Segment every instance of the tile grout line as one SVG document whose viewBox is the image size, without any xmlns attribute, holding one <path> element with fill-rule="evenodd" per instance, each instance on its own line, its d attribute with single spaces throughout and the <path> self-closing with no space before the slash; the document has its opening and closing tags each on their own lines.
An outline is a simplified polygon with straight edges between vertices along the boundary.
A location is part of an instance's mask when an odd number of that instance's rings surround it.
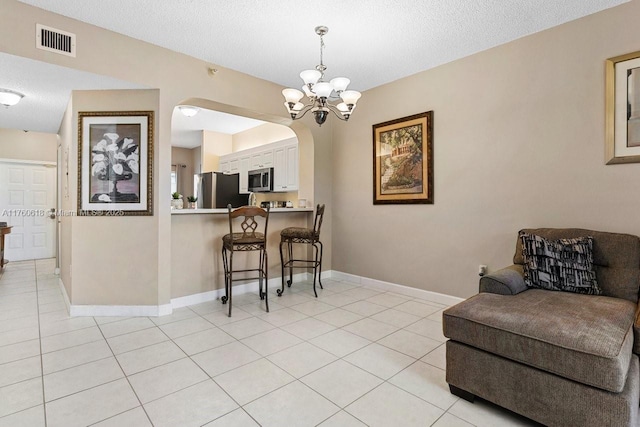
<svg viewBox="0 0 640 427">
<path fill-rule="evenodd" d="M 202 371 L 206 375 L 208 379 L 191 385 L 158 398 L 157 400 L 204 382 L 210 380 L 226 394 L 238 407 L 207 422 L 207 424 L 227 415 L 237 409 L 241 409 L 252 419 L 259 425 L 259 423 L 244 409 L 243 405 L 241 405 L 221 386 L 216 382 L 214 378 L 209 375 L 196 361 L 192 359 L 191 355 L 187 354 L 185 350 L 170 337 L 166 333 L 165 331 L 161 330 L 162 333 L 169 338 L 170 342 L 180 349 L 190 361 Z M 212 324 L 213 327 L 219 329 L 225 334 L 227 333 L 222 330 L 199 314 L 194 312 L 197 316 Z M 239 340 L 229 334 L 228 335 L 238 342 L 240 342 Z M 191 333 L 183 336 L 193 335 Z M 193 355 L 200 354 L 201 353 L 196 353 Z"/>
<path fill-rule="evenodd" d="M 38 324 L 38 336 L 40 351 L 40 359 L 41 379 L 42 391 L 43 411 L 44 423 L 45 427 L 47 426 L 47 421 L 46 400 L 45 391 L 44 368 L 43 358 L 42 341 L 41 327 L 40 318 L 40 308 L 38 288 L 38 283 L 37 264 L 34 259 L 34 268 L 36 279 L 36 300 Z"/>
<path fill-rule="evenodd" d="M 221 386 L 216 382 L 214 378 L 210 375 L 194 360 L 176 343 L 171 341 L 186 354 L 190 361 L 196 365 L 209 379 L 202 381 L 203 382 L 211 380 L 214 384 L 228 396 L 238 407 L 232 410 L 213 419 L 206 422 L 206 424 L 210 423 L 229 414 L 237 409 L 241 409 L 252 419 L 259 425 L 259 423 L 244 409 L 243 405 L 241 405 Z M 165 397 L 177 392 L 201 383 L 200 382 L 179 390 L 162 397 Z M 231 337 L 237 341 L 239 341 L 235 337 Z"/>
<path fill-rule="evenodd" d="M 231 342 L 237 342 L 246 346 L 246 344 L 242 343 L 241 340 L 227 333 L 223 328 L 226 325 L 217 325 L 210 320 L 205 318 L 204 316 L 215 313 L 215 311 L 210 313 L 202 314 L 198 313 L 191 309 L 192 308 L 187 307 L 190 311 L 194 313 L 196 317 L 191 317 L 184 319 L 179 319 L 169 322 L 161 324 L 162 325 L 156 324 L 150 319 L 154 324 L 154 326 L 161 330 L 162 333 L 167 337 L 168 341 L 162 341 L 165 342 L 170 342 L 174 345 L 178 347 L 192 362 L 196 364 L 200 370 L 204 371 L 204 369 L 193 360 L 192 357 L 203 352 L 195 353 L 193 355 L 189 355 L 174 341 L 176 340 L 185 337 L 193 335 L 209 330 L 209 328 L 198 331 L 188 333 L 188 334 L 177 337 L 175 339 L 168 336 L 166 332 L 162 328 L 162 326 L 169 325 L 176 322 L 185 321 L 190 319 L 194 319 L 200 316 L 204 320 L 211 324 L 211 329 L 218 329 L 227 335 L 231 336 L 234 341 Z M 320 336 L 322 336 L 336 330 L 341 329 L 351 324 L 367 318 L 373 318 L 371 317 L 377 314 L 377 313 L 367 316 L 363 316 L 358 313 L 352 312 L 341 307 L 335 306 L 329 304 L 327 305 L 331 305 L 331 309 L 327 311 L 338 309 L 343 309 L 349 312 L 363 317 L 353 322 L 348 323 L 339 327 L 335 327 L 335 325 L 330 325 L 335 328 L 323 334 L 307 339 L 302 338 L 301 341 L 300 343 L 296 344 L 280 349 L 276 352 L 272 353 L 268 355 L 264 355 L 260 354 L 260 358 L 257 360 L 263 359 L 271 363 L 279 368 L 285 370 L 275 363 L 270 361 L 268 358 L 272 355 L 285 350 L 289 349 L 294 346 L 303 343 L 308 343 L 317 348 L 321 350 L 330 354 L 335 357 L 335 355 L 321 348 L 310 342 L 312 340 Z M 301 383 L 306 387 L 312 390 L 317 394 L 322 395 L 322 394 L 314 390 L 299 379 L 292 375 L 293 380 L 284 385 L 261 396 L 260 396 L 244 405 L 240 405 L 228 394 L 224 388 L 223 388 L 205 371 L 206 376 L 210 379 L 228 395 L 231 399 L 233 401 L 238 405 L 237 409 L 241 409 L 252 419 L 257 422 L 250 414 L 246 411 L 245 406 L 274 392 L 280 389 L 297 381 Z M 292 307 L 296 305 L 303 304 L 310 301 L 308 301 L 297 304 L 295 304 L 292 306 L 283 306 L 283 308 L 289 308 L 302 314 L 307 317 L 302 319 L 289 323 L 279 326 L 268 323 L 273 327 L 273 330 L 280 330 L 286 333 L 294 336 L 299 339 L 302 337 L 300 337 L 285 330 L 283 328 L 294 323 L 308 319 L 314 319 L 321 322 L 323 321 L 314 317 L 320 315 L 324 313 L 319 313 L 314 316 L 309 316 L 308 314 L 299 311 L 293 308 Z M 428 316 L 420 316 L 419 315 L 420 319 L 404 327 L 398 327 L 395 331 L 380 338 L 374 341 L 370 341 L 370 343 L 364 346 L 363 348 L 372 344 L 373 343 L 379 343 L 377 344 L 395 351 L 398 351 L 394 349 L 386 346 L 378 342 L 388 336 L 393 334 L 400 330 L 404 330 L 407 327 L 415 323 L 428 318 Z M 365 394 L 347 405 L 348 406 L 355 402 L 375 389 L 386 382 L 390 385 L 404 391 L 413 396 L 425 402 L 425 400 L 417 396 L 412 393 L 407 391 L 402 388 L 390 383 L 389 381 L 379 377 L 382 381 L 382 383 Z M 120 368 L 123 373 L 125 378 L 128 380 L 128 376 L 124 371 L 111 347 L 108 342 L 99 324 L 98 325 L 98 329 L 99 329 L 104 340 L 107 344 L 113 356 L 116 360 Z M 416 358 L 410 355 L 405 355 L 413 359 L 413 362 L 409 365 L 393 375 L 390 379 L 412 366 L 419 361 L 426 364 L 430 366 L 434 366 L 426 362 L 421 361 L 421 358 Z M 208 380 L 203 380 L 203 381 L 192 384 L 179 390 L 174 391 L 160 398 L 165 397 L 183 390 L 201 383 Z M 253 318 L 264 320 L 258 317 L 259 313 L 255 312 L 249 312 L 250 317 L 249 315 L 248 319 Z M 345 360 L 344 361 L 346 362 L 360 370 L 361 370 L 377 377 L 377 375 L 371 373 Z M 124 334 L 113 336 L 116 337 L 145 330 L 153 328 L 151 327 L 147 328 L 140 330 L 136 331 L 128 332 Z M 378 304 L 385 309 L 382 311 L 393 309 L 398 305 L 403 304 L 401 303 L 391 307 L 385 306 Z M 44 370 L 42 364 L 42 347 L 40 352 L 41 362 L 41 375 L 44 376 Z M 218 419 L 227 415 L 231 412 L 235 411 L 235 409 L 227 413 L 221 415 L 213 420 L 209 421 L 210 422 Z M 342 360 L 346 357 L 353 353 L 352 352 L 340 357 L 336 358 L 336 360 Z M 437 347 L 426 353 L 425 355 L 429 354 L 442 346 L 441 342 Z M 340 405 L 335 406 L 341 409 L 336 412 L 329 417 L 327 419 L 344 410 L 344 408 L 340 408 Z M 134 390 L 133 390 L 140 404 L 144 411 L 144 406 L 138 397 Z M 374 304 L 376 304 L 365 299 L 360 299 L 355 302 L 365 301 Z M 262 332 L 258 332 L 258 334 L 254 334 L 247 337 L 243 337 L 242 340 L 259 334 Z M 129 351 L 120 354 L 124 354 L 135 351 L 140 349 L 127 350 Z M 353 335 L 360 337 L 369 341 L 367 337 L 362 337 L 357 334 Z M 116 414 L 104 419 L 109 419 L 120 414 Z M 386 322 L 381 322 L 395 327 L 397 326 Z M 449 410 L 447 409 L 438 419 L 442 417 Z M 442 409 L 431 403 L 427 401 L 426 402 L 442 410 Z M 38 309 L 38 319 L 40 323 L 40 314 Z M 148 346 L 142 347 L 145 348 L 154 345 L 160 344 L 156 343 Z M 224 372 L 228 372 L 241 367 L 236 367 L 235 368 Z M 42 339 L 40 331 L 39 331 L 40 342 Z M 386 293 L 381 291 L 380 295 L 384 295 Z M 305 376 L 310 374 L 316 370 L 305 374 Z M 145 409 L 145 413 L 149 419 L 149 417 Z M 202 351 L 205 352 L 212 349 L 204 350 Z M 315 301 L 314 299 L 310 299 L 311 302 Z M 353 350 L 356 352 L 362 349 Z M 133 389 L 130 382 L 129 384 L 132 389 Z M 333 403 L 330 399 L 326 399 L 329 401 Z M 351 416 L 353 415 L 345 411 L 347 413 Z M 339 295 L 339 293 L 335 293 L 335 295 Z M 39 300 L 37 305 L 39 308 Z M 332 361 L 329 363 L 333 363 L 336 361 Z M 166 365 L 166 363 L 158 366 Z M 354 418 L 359 419 L 355 415 Z M 222 346 L 212 347 L 217 348 Z M 251 302 L 246 305 L 252 304 Z M 79 344 L 82 345 L 89 343 Z M 377 320 L 376 318 L 371 320 Z M 228 324 L 236 323 L 232 322 Z M 321 367 L 317 369 L 323 369 Z M 44 389 L 43 391 L 43 397 L 44 395 Z M 38 297 L 40 296 L 38 292 Z M 240 308 L 242 306 L 237 306 Z M 73 332 L 72 330 L 68 332 Z M 430 337 L 424 336 L 426 338 Z M 86 363 L 91 363 L 90 361 Z M 405 354 L 400 352 L 398 353 Z M 84 365 L 82 364 L 77 366 Z M 322 422 L 327 421 L 323 420 Z M 441 368 L 435 367 L 439 369 Z M 438 421 L 436 420 L 434 423 Z M 41 341 L 40 346 L 41 348 Z M 45 415 L 46 417 L 46 410 Z"/>
<path fill-rule="evenodd" d="M 116 362 L 128 384 L 130 388 L 134 394 L 151 425 L 153 426 L 153 423 L 150 418 L 134 387 L 132 385 L 127 375 L 122 367 L 111 346 L 99 325 L 97 325 L 99 331 L 112 354 L 112 356 Z M 120 414 L 116 414 L 115 413 L 111 418 Z M 128 411 L 132 409 L 129 409 L 126 411 L 121 412 L 123 413 Z M 94 323 L 95 321 L 95 317 L 93 317 Z M 99 421 L 104 421 L 104 419 Z"/>
</svg>

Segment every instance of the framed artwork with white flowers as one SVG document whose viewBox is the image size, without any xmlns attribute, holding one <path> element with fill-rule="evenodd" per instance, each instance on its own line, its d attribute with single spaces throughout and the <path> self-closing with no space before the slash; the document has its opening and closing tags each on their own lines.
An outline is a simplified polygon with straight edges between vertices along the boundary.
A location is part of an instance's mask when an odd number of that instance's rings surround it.
<svg viewBox="0 0 640 427">
<path fill-rule="evenodd" d="M 153 111 L 136 111 L 132 112 L 78 112 L 78 216 L 108 216 L 153 215 L 152 196 L 153 122 Z"/>
</svg>

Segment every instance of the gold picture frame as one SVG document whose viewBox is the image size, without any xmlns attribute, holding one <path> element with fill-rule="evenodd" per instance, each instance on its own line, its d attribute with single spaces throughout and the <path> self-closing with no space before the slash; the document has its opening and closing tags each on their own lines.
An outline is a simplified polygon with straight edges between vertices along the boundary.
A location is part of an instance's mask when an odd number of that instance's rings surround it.
<svg viewBox="0 0 640 427">
<path fill-rule="evenodd" d="M 606 104 L 605 121 L 605 164 L 640 163 L 640 51 L 631 53 L 607 59 L 605 63 L 605 100 Z"/>
<path fill-rule="evenodd" d="M 126 112 L 78 112 L 78 196 L 77 207 L 79 216 L 130 216 L 153 215 L 153 181 L 152 177 L 153 163 L 153 129 L 154 111 L 130 111 Z"/>
<path fill-rule="evenodd" d="M 434 204 L 433 139 L 433 110 L 418 114 L 382 123 L 373 125 L 373 204 Z"/>
</svg>

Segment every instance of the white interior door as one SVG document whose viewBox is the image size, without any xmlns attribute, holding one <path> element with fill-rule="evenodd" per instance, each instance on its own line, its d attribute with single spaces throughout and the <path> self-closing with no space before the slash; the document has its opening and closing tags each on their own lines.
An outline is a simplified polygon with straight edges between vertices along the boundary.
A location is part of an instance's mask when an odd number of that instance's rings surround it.
<svg viewBox="0 0 640 427">
<path fill-rule="evenodd" d="M 5 236 L 5 258 L 11 261 L 48 258 L 53 258 L 55 254 L 55 229 L 56 219 L 51 217 L 51 211 L 56 205 L 56 168 L 54 164 L 48 165 L 0 160 L 0 221 L 6 221 L 9 226 L 13 226 L 11 233 Z"/>
</svg>

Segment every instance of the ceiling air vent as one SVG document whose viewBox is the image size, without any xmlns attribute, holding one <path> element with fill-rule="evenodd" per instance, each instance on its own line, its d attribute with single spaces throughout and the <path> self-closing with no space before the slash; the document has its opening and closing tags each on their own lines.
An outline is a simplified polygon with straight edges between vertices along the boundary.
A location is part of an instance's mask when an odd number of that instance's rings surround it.
<svg viewBox="0 0 640 427">
<path fill-rule="evenodd" d="M 74 34 L 39 24 L 36 24 L 36 47 L 45 50 L 69 56 L 76 57 L 76 35 Z"/>
</svg>

